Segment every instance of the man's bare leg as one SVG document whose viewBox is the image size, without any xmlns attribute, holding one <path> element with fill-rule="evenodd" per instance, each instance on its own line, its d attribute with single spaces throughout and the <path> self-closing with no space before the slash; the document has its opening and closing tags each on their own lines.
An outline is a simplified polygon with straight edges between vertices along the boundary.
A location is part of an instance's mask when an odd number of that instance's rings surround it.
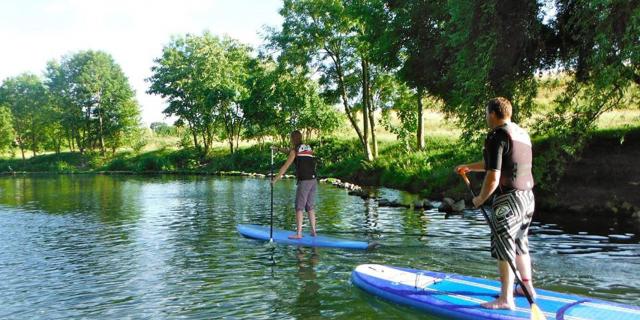
<svg viewBox="0 0 640 320">
<path fill-rule="evenodd" d="M 515 309 L 515 305 L 513 295 L 513 286 L 514 276 L 512 272 L 508 262 L 502 260 L 498 260 L 498 267 L 500 276 L 501 286 L 501 291 L 500 296 L 496 300 L 482 304 L 482 307 L 489 309 Z"/>
<path fill-rule="evenodd" d="M 533 299 L 535 299 L 537 295 L 533 286 L 533 282 L 531 266 L 531 262 L 530 255 L 526 254 L 527 255 L 520 255 L 516 256 L 516 260 L 517 268 L 520 274 L 522 282 L 526 287 L 528 291 L 532 296 Z M 522 288 L 518 287 L 515 294 L 524 295 L 524 292 Z"/>
</svg>

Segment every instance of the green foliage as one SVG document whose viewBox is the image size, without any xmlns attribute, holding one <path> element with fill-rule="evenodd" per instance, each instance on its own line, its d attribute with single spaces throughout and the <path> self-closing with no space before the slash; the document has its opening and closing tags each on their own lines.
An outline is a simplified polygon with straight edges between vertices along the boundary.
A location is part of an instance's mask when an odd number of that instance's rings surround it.
<svg viewBox="0 0 640 320">
<path fill-rule="evenodd" d="M 544 144 L 545 153 L 536 159 L 540 168 L 545 168 L 535 177 L 541 180 L 548 191 L 552 190 L 564 172 L 566 165 L 577 157 L 595 128 L 596 121 L 605 112 L 638 104 L 640 97 L 637 88 L 640 83 L 640 40 L 638 36 L 640 29 L 640 3 L 631 1 L 573 1 L 557 0 L 556 5 L 558 11 L 555 23 L 557 30 L 556 46 L 558 54 L 557 59 L 565 69 L 571 71 L 563 92 L 553 101 L 552 110 L 542 118 L 535 122 L 534 132 L 537 136 L 548 137 Z"/>
<path fill-rule="evenodd" d="M 464 138 L 479 141 L 484 125 L 484 105 L 491 97 L 504 96 L 510 99 L 514 106 L 514 121 L 526 118 L 534 107 L 533 99 L 536 95 L 535 71 L 546 66 L 544 39 L 551 33 L 548 26 L 543 24 L 539 4 L 535 1 L 513 1 L 503 0 L 481 1 L 418 1 L 401 0 L 390 2 L 389 9 L 387 28 L 377 40 L 379 42 L 391 39 L 392 44 L 385 46 L 394 50 L 388 56 L 396 56 L 400 58 L 386 58 L 382 60 L 388 67 L 399 67 L 398 76 L 416 89 L 424 89 L 426 95 L 435 97 L 444 101 L 443 110 L 455 118 L 462 129 Z"/>
<path fill-rule="evenodd" d="M 162 56 L 156 59 L 152 70 L 153 74 L 148 80 L 151 84 L 148 93 L 160 95 L 168 100 L 169 106 L 162 112 L 168 116 L 175 116 L 179 118 L 180 123 L 188 128 L 193 138 L 194 147 L 207 154 L 215 137 L 228 140 L 231 152 L 236 150 L 244 124 L 241 103 L 247 96 L 249 90 L 246 86 L 250 60 L 250 48 L 232 39 L 226 37 L 221 39 L 206 32 L 200 36 L 189 35 L 174 38 L 163 50 Z"/>
<path fill-rule="evenodd" d="M 16 77 L 5 79 L 0 87 L 0 104 L 7 106 L 10 110 L 12 115 L 12 124 L 15 134 L 15 139 L 21 151 L 23 159 L 25 150 L 31 150 L 34 156 L 42 147 L 45 140 L 45 129 L 48 119 L 46 118 L 48 105 L 48 100 L 47 91 L 42 82 L 36 75 L 24 73 Z"/>
<path fill-rule="evenodd" d="M 369 161 L 373 158 L 368 134 L 373 135 L 375 131 L 371 130 L 376 124 L 373 118 L 372 88 L 371 75 L 373 67 L 371 61 L 371 49 L 367 39 L 367 25 L 362 18 L 368 7 L 366 3 L 359 1 L 346 1 L 334 0 L 330 1 L 310 0 L 285 0 L 280 13 L 283 18 L 282 30 L 272 32 L 270 36 L 271 46 L 279 51 L 279 57 L 284 63 L 313 70 L 320 76 L 319 81 L 322 87 L 322 93 L 330 104 L 341 102 L 346 116 L 359 139 L 365 155 Z M 358 126 L 356 114 L 358 110 L 362 111 L 362 127 Z M 378 0 L 376 8 L 383 7 L 383 3 Z"/>
<path fill-rule="evenodd" d="M 129 143 L 135 153 L 139 153 L 147 144 L 148 142 L 147 137 L 147 133 L 145 129 L 138 128 L 138 129 L 131 133 L 129 137 L 130 137 L 130 141 Z"/>
<path fill-rule="evenodd" d="M 75 152 L 63 152 L 59 154 L 44 154 L 29 158 L 25 160 L 17 159 L 4 159 L 0 160 L 0 172 L 44 172 L 65 173 L 87 171 L 91 169 L 90 164 L 95 161 L 92 159 L 98 156 L 94 154 L 82 154 Z"/>
<path fill-rule="evenodd" d="M 14 142 L 15 136 L 13 126 L 13 118 L 10 109 L 4 106 L 0 106 L 0 154 L 5 152 L 9 150 Z"/>
<path fill-rule="evenodd" d="M 256 60 L 253 66 L 248 86 L 252 88 L 249 97 L 242 103 L 244 116 L 247 122 L 247 129 L 244 134 L 248 138 L 257 138 L 269 135 L 275 135 L 284 141 L 292 130 L 300 130 L 304 132 L 331 132 L 339 127 L 342 123 L 342 119 L 334 108 L 328 105 L 319 94 L 317 84 L 302 69 L 296 68 L 288 69 L 284 66 L 275 64 L 269 60 Z"/>
<path fill-rule="evenodd" d="M 178 128 L 174 126 L 169 125 L 163 122 L 155 122 L 151 123 L 150 128 L 153 132 L 155 134 L 158 136 L 164 137 L 173 136 L 178 136 Z"/>
<path fill-rule="evenodd" d="M 418 123 L 417 100 L 421 99 L 403 83 L 397 80 L 394 76 L 388 75 L 379 76 L 375 81 L 377 82 L 375 96 L 382 109 L 382 117 L 381 122 L 384 128 L 390 132 L 396 135 L 405 147 L 405 151 L 409 151 L 414 144 L 414 135 L 418 128 Z M 397 116 L 400 123 L 399 125 L 395 124 L 392 118 L 393 115 Z"/>
<path fill-rule="evenodd" d="M 53 117 L 58 125 L 52 128 L 54 136 L 66 135 L 68 145 L 73 150 L 77 147 L 82 154 L 87 150 L 91 151 L 97 148 L 104 154 L 107 148 L 114 150 L 120 147 L 130 145 L 131 137 L 138 130 L 140 113 L 138 105 L 134 98 L 134 92 L 120 67 L 109 54 L 101 51 L 82 51 L 62 58 L 61 62 L 55 61 L 49 62 L 46 70 L 47 86 L 51 94 L 51 103 L 54 110 Z M 62 141 L 57 141 L 58 150 Z"/>
<path fill-rule="evenodd" d="M 158 171 L 167 171 L 174 170 L 175 168 L 172 163 L 168 160 L 166 156 L 161 150 L 157 152 L 152 152 L 146 153 L 140 156 L 135 162 L 136 166 L 132 169 L 137 172 Z"/>
</svg>

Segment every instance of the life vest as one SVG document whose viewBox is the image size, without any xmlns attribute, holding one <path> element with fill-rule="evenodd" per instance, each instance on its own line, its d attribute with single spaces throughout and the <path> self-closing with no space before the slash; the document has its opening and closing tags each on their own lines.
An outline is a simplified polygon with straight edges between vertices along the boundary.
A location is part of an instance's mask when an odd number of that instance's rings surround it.
<svg viewBox="0 0 640 320">
<path fill-rule="evenodd" d="M 503 153 L 500 181 L 500 186 L 503 191 L 512 189 L 521 190 L 531 190 L 534 186 L 534 181 L 532 173 L 532 144 L 529 136 L 527 132 L 516 124 L 512 123 L 508 123 L 494 129 L 490 135 L 500 130 L 504 131 L 507 135 L 509 139 L 509 149 Z"/>
<path fill-rule="evenodd" d="M 309 180 L 316 179 L 316 160 L 312 149 L 309 145 L 301 144 L 295 148 L 296 154 L 295 162 L 297 180 Z"/>
</svg>

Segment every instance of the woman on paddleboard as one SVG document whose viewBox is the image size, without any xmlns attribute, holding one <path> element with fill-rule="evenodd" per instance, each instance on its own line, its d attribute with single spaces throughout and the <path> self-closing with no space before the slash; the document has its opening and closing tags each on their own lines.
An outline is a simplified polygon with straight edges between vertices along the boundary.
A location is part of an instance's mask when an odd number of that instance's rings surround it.
<svg viewBox="0 0 640 320">
<path fill-rule="evenodd" d="M 310 146 L 303 143 L 302 133 L 297 130 L 290 134 L 291 148 L 283 150 L 288 153 L 288 157 L 285 163 L 280 169 L 277 175 L 273 178 L 272 183 L 275 184 L 285 173 L 291 164 L 295 164 L 296 171 L 297 185 L 295 204 L 297 231 L 295 235 L 288 236 L 292 239 L 298 239 L 302 238 L 302 232 L 303 210 L 307 212 L 310 221 L 311 229 L 311 235 L 316 237 L 316 223 L 314 207 L 315 197 L 317 187 L 316 174 L 316 159 Z M 275 148 L 275 150 L 282 151 L 281 149 Z"/>
<path fill-rule="evenodd" d="M 477 171 L 486 173 L 481 192 L 473 200 L 474 207 L 478 208 L 491 198 L 493 211 L 490 219 L 497 233 L 491 237 L 491 255 L 497 259 L 501 283 L 501 295 L 494 301 L 486 303 L 482 306 L 491 309 L 515 309 L 513 288 L 514 276 L 507 260 L 515 261 L 523 283 L 535 300 L 535 292 L 533 286 L 527 234 L 534 210 L 534 196 L 532 190 L 534 183 L 531 171 L 532 165 L 532 144 L 527 132 L 511 121 L 512 105 L 506 98 L 498 97 L 489 101 L 485 110 L 487 123 L 491 130 L 486 138 L 483 153 L 484 161 L 457 166 L 455 172 Z M 522 289 L 518 287 L 518 292 L 522 295 Z"/>
</svg>

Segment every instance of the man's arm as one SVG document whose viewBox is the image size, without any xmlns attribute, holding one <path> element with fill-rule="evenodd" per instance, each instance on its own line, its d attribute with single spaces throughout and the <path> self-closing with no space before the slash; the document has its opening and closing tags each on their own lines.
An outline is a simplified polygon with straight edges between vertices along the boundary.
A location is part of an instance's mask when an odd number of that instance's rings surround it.
<svg viewBox="0 0 640 320">
<path fill-rule="evenodd" d="M 473 200 L 474 207 L 478 207 L 488 200 L 488 199 L 499 186 L 502 166 L 502 158 L 506 143 L 508 138 L 504 132 L 502 132 L 492 136 L 488 141 L 486 145 L 486 175 L 480 193 Z"/>
<path fill-rule="evenodd" d="M 455 167 L 454 171 L 459 174 L 460 170 L 467 172 L 473 171 L 478 172 L 484 172 L 485 170 L 485 165 L 484 161 L 480 161 L 478 162 L 467 164 L 463 164 Z"/>
<path fill-rule="evenodd" d="M 489 170 L 486 175 L 480 193 L 473 199 L 473 203 L 475 207 L 479 207 L 488 200 L 488 199 L 493 193 L 497 188 L 499 184 L 501 171 L 497 170 Z"/>
</svg>

